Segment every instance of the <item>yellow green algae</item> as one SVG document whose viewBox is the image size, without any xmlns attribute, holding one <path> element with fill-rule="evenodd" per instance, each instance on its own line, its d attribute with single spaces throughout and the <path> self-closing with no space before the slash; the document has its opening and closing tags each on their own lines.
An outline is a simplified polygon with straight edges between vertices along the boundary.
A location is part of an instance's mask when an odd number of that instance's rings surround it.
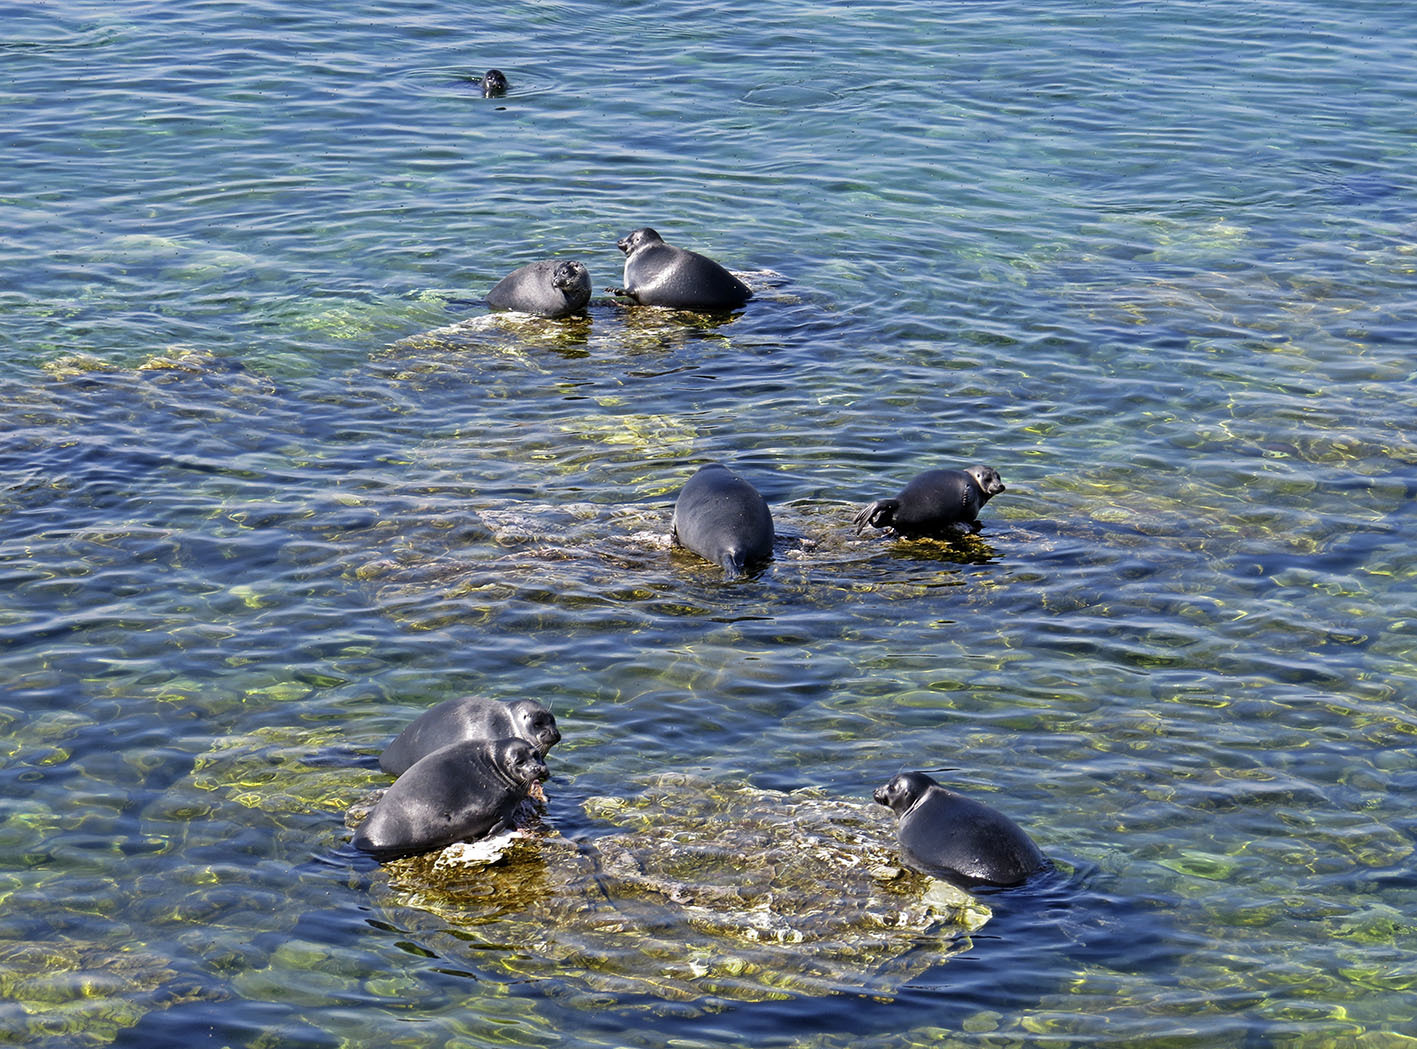
<svg viewBox="0 0 1417 1049">
<path fill-rule="evenodd" d="M 724 1003 L 848 993 L 888 999 L 911 977 L 970 947 L 970 935 L 990 919 L 983 902 L 947 884 L 901 868 L 889 820 L 866 804 L 833 799 L 816 790 L 772 791 L 674 773 L 653 777 L 632 797 L 588 797 L 582 807 L 604 832 L 575 841 L 534 829 L 507 844 L 500 860 L 465 862 L 461 846 L 385 865 L 371 890 L 387 921 L 445 957 L 452 954 L 504 976 L 545 982 L 553 996 L 590 1007 L 604 995 L 675 1004 L 675 1012 L 713 1010 Z"/>
</svg>

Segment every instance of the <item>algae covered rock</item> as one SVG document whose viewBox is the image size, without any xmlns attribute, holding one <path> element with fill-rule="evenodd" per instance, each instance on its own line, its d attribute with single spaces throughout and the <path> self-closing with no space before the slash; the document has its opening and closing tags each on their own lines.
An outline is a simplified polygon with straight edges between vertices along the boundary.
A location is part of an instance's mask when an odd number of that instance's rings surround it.
<svg viewBox="0 0 1417 1049">
<path fill-rule="evenodd" d="M 427 939 L 434 948 L 510 976 L 544 981 L 550 994 L 592 1006 L 615 994 L 622 1005 L 693 1013 L 736 1002 L 846 993 L 889 998 L 905 981 L 970 946 L 969 934 L 990 918 L 988 908 L 964 892 L 896 866 L 894 838 L 888 822 L 864 803 L 833 799 L 816 790 L 781 792 L 669 774 L 656 777 L 635 797 L 591 797 L 584 802 L 585 812 L 608 832 L 574 842 L 555 835 L 521 835 L 495 864 L 463 863 L 450 851 L 389 864 L 378 874 L 373 888 L 393 925 Z"/>
</svg>

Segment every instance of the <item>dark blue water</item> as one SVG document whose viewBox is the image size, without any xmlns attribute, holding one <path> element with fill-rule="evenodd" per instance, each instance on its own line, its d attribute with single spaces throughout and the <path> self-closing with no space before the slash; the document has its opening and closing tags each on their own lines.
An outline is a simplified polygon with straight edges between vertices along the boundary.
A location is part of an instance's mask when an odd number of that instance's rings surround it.
<svg viewBox="0 0 1417 1049">
<path fill-rule="evenodd" d="M 1415 960 L 1412 498 L 1417 491 L 1417 248 L 1409 116 L 1417 99 L 1417 29 L 1401 4 L 1280 2 L 776 5 L 88 3 L 0 3 L 0 594 L 0 1029 L 9 1043 L 40 1046 L 667 1045 L 1165 1044 L 1298 1047 L 1409 1035 Z M 607 832 L 590 799 L 634 796 L 664 771 L 860 803 L 901 768 L 925 768 L 1016 818 L 1058 866 L 1040 883 L 983 899 L 993 916 L 957 954 L 906 953 L 895 979 L 842 968 L 825 993 L 800 982 L 812 946 L 755 977 L 788 988 L 770 1000 L 653 988 L 664 974 L 711 963 L 653 953 L 636 922 L 588 953 L 581 916 L 527 925 L 560 870 L 552 847 L 472 904 L 351 854 L 345 812 L 384 780 L 373 758 L 404 723 L 438 701 L 468 692 L 549 702 L 566 737 L 552 754 L 546 829 L 574 842 Z M 745 274 L 758 295 L 732 319 L 669 316 L 596 298 L 586 321 L 528 326 L 488 320 L 479 298 L 512 267 L 553 255 L 584 260 L 597 290 L 621 283 L 616 239 L 644 224 Z M 729 460 L 771 503 L 780 538 L 771 566 L 739 584 L 665 544 L 674 492 L 709 458 Z M 925 468 L 983 462 L 1006 480 L 975 537 L 950 545 L 853 535 L 852 515 Z M 512 81 L 505 98 L 483 99 L 476 78 L 496 66 Z"/>
</svg>

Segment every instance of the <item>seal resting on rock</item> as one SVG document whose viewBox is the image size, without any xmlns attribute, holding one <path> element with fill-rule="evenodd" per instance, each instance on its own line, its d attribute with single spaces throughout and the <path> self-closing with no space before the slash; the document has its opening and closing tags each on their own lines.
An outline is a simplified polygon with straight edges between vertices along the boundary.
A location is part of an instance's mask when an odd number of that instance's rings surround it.
<svg viewBox="0 0 1417 1049">
<path fill-rule="evenodd" d="M 941 874 L 957 881 L 1005 886 L 1018 885 L 1046 862 L 1040 850 L 1022 829 L 1008 817 L 989 806 L 949 790 L 922 772 L 901 773 L 873 793 L 875 801 L 890 808 L 898 817 L 897 836 L 906 859 L 924 873 Z"/>
<path fill-rule="evenodd" d="M 962 527 L 977 527 L 978 513 L 991 497 L 1006 490 L 997 470 L 989 466 L 978 465 L 962 469 L 929 470 L 912 479 L 895 498 L 876 500 L 861 510 L 854 519 L 858 536 L 867 525 L 879 528 L 892 528 L 902 537 L 940 536 Z"/>
<path fill-rule="evenodd" d="M 719 462 L 702 466 L 681 489 L 675 504 L 671 526 L 673 539 L 689 550 L 722 566 L 731 578 L 742 576 L 749 567 L 767 560 L 772 556 L 774 532 L 771 514 L 763 497 L 753 486 Z"/>
<path fill-rule="evenodd" d="M 702 311 L 726 311 L 740 307 L 753 296 L 751 290 L 722 266 L 703 255 L 667 244 L 654 229 L 646 227 L 631 232 L 616 243 L 625 254 L 624 287 L 610 290 L 613 294 L 626 296 L 641 304 Z"/>
<path fill-rule="evenodd" d="M 501 279 L 488 293 L 485 302 L 494 309 L 514 310 L 548 318 L 560 318 L 583 312 L 591 297 L 591 283 L 587 268 L 579 261 L 555 260 L 541 260 L 516 269 Z"/>
<path fill-rule="evenodd" d="M 444 746 L 467 740 L 489 741 L 505 738 L 520 738 L 532 745 L 542 758 L 561 737 L 554 715 L 538 701 L 527 698 L 506 703 L 478 696 L 466 696 L 439 703 L 414 720 L 386 747 L 379 759 L 380 767 L 389 774 L 400 775 L 421 758 Z"/>
<path fill-rule="evenodd" d="M 354 846 L 383 860 L 435 850 L 456 842 L 478 840 L 504 827 L 511 828 L 514 810 L 527 798 L 533 784 L 546 779 L 549 772 L 535 748 L 524 740 L 507 738 L 493 741 L 475 740 L 449 744 L 421 758 L 402 774 L 380 799 L 353 838 Z"/>
</svg>

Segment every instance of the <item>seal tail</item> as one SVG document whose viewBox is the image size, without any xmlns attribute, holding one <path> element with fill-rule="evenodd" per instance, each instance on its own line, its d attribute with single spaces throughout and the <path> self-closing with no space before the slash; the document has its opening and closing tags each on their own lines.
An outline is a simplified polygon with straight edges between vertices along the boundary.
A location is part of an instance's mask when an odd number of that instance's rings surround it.
<svg viewBox="0 0 1417 1049">
<path fill-rule="evenodd" d="M 854 518 L 856 534 L 860 535 L 865 527 L 887 528 L 893 524 L 895 513 L 899 507 L 899 500 L 893 498 L 875 501 L 863 508 Z"/>
<path fill-rule="evenodd" d="M 747 574 L 747 560 L 744 552 L 736 549 L 729 549 L 724 552 L 719 562 L 725 573 L 726 578 L 730 580 L 743 579 Z"/>
</svg>

